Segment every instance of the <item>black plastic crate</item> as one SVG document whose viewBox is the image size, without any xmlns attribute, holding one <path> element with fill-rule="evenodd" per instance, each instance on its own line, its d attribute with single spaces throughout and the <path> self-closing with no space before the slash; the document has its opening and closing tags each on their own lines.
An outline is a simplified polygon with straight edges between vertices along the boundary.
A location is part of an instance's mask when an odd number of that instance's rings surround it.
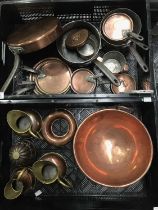
<svg viewBox="0 0 158 210">
<path fill-rule="evenodd" d="M 95 94 L 87 94 L 81 95 L 70 93 L 59 95 L 36 96 L 29 93 L 21 96 L 13 96 L 13 91 L 17 90 L 17 84 L 27 75 L 18 72 L 6 94 L 3 101 L 0 98 L 0 106 L 1 110 L 0 121 L 0 180 L 1 185 L 0 192 L 0 209 L 10 210 L 11 209 L 36 209 L 40 210 L 53 208 L 56 209 L 103 209 L 110 210 L 115 209 L 122 210 L 126 209 L 131 210 L 149 210 L 158 205 L 158 172 L 157 168 L 158 164 L 158 146 L 157 142 L 158 130 L 158 105 L 156 101 L 156 92 L 155 71 L 153 71 L 153 64 L 157 51 L 157 46 L 151 36 L 151 27 L 153 26 L 157 12 L 150 10 L 150 4 L 148 0 L 143 0 L 139 1 L 133 0 L 124 0 L 118 1 L 114 0 L 104 1 L 84 1 L 80 0 L 76 1 L 69 0 L 63 1 L 39 1 L 32 0 L 30 1 L 4 1 L 1 5 L 1 16 L 0 23 L 1 29 L 0 34 L 1 41 L 6 39 L 7 35 L 18 25 L 22 22 L 29 22 L 47 16 L 56 16 L 61 19 L 62 25 L 73 20 L 84 20 L 93 23 L 99 28 L 99 24 L 105 14 L 110 10 L 121 7 L 125 7 L 133 10 L 140 15 L 143 25 L 141 34 L 145 37 L 145 41 L 152 48 L 146 54 L 140 50 L 140 52 L 145 59 L 149 66 L 150 72 L 150 77 L 154 93 L 151 100 L 151 94 L 111 94 L 110 85 L 107 85 L 97 88 Z M 37 140 L 33 138 L 22 138 L 12 132 L 6 121 L 6 115 L 9 110 L 16 109 L 37 111 L 43 116 L 60 108 L 67 109 L 72 112 L 77 121 L 78 126 L 88 115 L 98 110 L 116 106 L 121 105 L 131 107 L 132 113 L 142 121 L 148 129 L 153 141 L 154 149 L 154 156 L 152 164 L 148 173 L 138 182 L 128 187 L 118 189 L 106 187 L 96 184 L 88 179 L 79 169 L 74 159 L 72 148 L 72 142 L 60 148 L 48 145 L 45 141 Z M 58 184 L 47 186 L 41 184 L 37 182 L 35 189 L 13 201 L 6 200 L 3 196 L 3 189 L 9 178 L 11 168 L 8 153 L 11 145 L 24 139 L 27 139 L 35 144 L 37 151 L 37 159 L 46 152 L 53 151 L 62 154 L 67 162 L 68 166 L 66 177 L 71 180 L 74 186 L 72 190 L 63 188 Z M 53 44 L 48 47 L 38 52 L 21 56 L 24 64 L 32 66 L 41 59 L 50 56 L 58 56 L 55 44 Z M 13 64 L 13 56 L 7 48 L 1 51 L 1 70 L 0 84 L 3 84 Z M 137 65 L 135 60 L 127 50 L 124 52 L 130 66 L 130 73 L 136 80 L 139 88 L 141 88 L 141 80 L 144 75 Z M 59 134 L 65 131 L 66 125 L 62 120 L 54 125 L 54 130 Z M 42 190 L 42 194 L 38 197 L 35 196 L 35 191 Z M 99 70 L 92 66 L 90 66 L 97 73 Z M 1 47 L 4 49 L 4 43 Z"/>
<path fill-rule="evenodd" d="M 146 7 L 146 2 L 144 1 L 137 2 L 137 6 L 133 1 L 102 1 L 74 2 L 66 2 L 42 3 L 34 3 L 38 1 L 35 1 L 31 4 L 23 4 L 21 0 L 21 3 L 13 4 L 9 4 L 8 5 L 6 1 L 1 7 L 1 36 L 3 41 L 2 44 L 2 64 L 2 71 L 6 72 L 1 79 L 1 85 L 4 82 L 13 64 L 13 55 L 9 51 L 4 43 L 6 38 L 11 31 L 19 24 L 29 22 L 49 16 L 54 16 L 58 17 L 63 25 L 68 22 L 76 20 L 81 20 L 93 23 L 99 30 L 100 27 L 100 23 L 106 13 L 114 9 L 122 7 L 123 8 L 128 8 L 133 10 L 140 15 L 141 20 L 143 25 L 141 34 L 145 37 L 145 43 L 149 44 L 148 43 L 148 26 L 147 22 L 148 18 Z M 117 50 L 122 51 L 126 58 L 129 65 L 129 74 L 135 78 L 137 86 L 137 90 L 142 89 L 142 79 L 145 75 L 138 66 L 136 61 L 134 57 L 130 54 L 128 49 L 121 49 L 109 47 L 102 39 L 102 48 L 100 52 L 101 55 L 111 50 Z M 21 59 L 24 64 L 32 67 L 40 60 L 47 57 L 59 57 L 56 47 L 55 43 L 54 43 L 44 49 L 37 52 L 24 55 L 21 55 Z M 19 70 L 15 77 L 14 76 L 13 82 L 6 94 L 5 98 L 13 98 L 11 99 L 19 98 L 19 96 L 15 96 L 16 91 L 21 88 L 20 84 L 22 80 L 25 80 L 29 73 L 22 72 L 19 67 Z M 93 98 L 97 97 L 100 94 L 106 97 L 107 93 L 109 96 L 114 95 L 119 98 L 121 96 L 118 94 L 113 94 L 110 87 L 110 83 L 105 76 L 104 81 L 108 83 L 97 87 L 92 94 L 86 94 L 89 95 Z M 151 76 L 153 73 L 149 60 L 149 52 L 143 52 L 138 48 L 137 48 L 149 67 L 150 71 L 151 82 L 153 90 L 155 90 L 153 77 Z M 30 97 L 39 98 L 39 96 L 35 95 L 33 91 L 29 91 L 20 96 L 20 98 Z M 75 94 L 71 89 L 67 94 L 63 94 L 66 99 L 70 95 L 75 98 L 76 97 L 82 97 L 82 94 Z M 90 65 L 89 68 L 96 74 L 100 72 L 98 68 L 93 65 Z M 79 66 L 71 66 L 72 71 L 76 70 Z M 128 97 L 131 94 L 122 94 Z M 49 97 L 48 95 L 43 95 L 44 98 Z M 139 98 L 139 94 L 136 94 L 138 98 Z M 95 97 L 92 95 L 95 94 Z M 8 15 L 5 14 L 12 14 Z"/>
<path fill-rule="evenodd" d="M 78 200 L 89 200 L 90 203 L 96 201 L 96 202 L 101 201 L 106 203 L 111 202 L 120 202 L 122 205 L 128 202 L 129 208 L 131 200 L 139 200 L 139 203 L 141 200 L 148 201 L 149 205 L 154 194 L 152 194 L 157 192 L 158 188 L 157 180 L 157 176 L 154 172 L 156 168 L 155 162 L 157 162 L 157 148 L 155 123 L 152 119 L 154 118 L 154 104 L 150 103 L 128 104 L 123 104 L 125 106 L 129 107 L 130 112 L 140 119 L 146 126 L 150 133 L 153 141 L 154 147 L 154 157 L 152 165 L 148 173 L 141 180 L 134 184 L 130 186 L 122 188 L 112 188 L 106 187 L 96 184 L 90 180 L 81 172 L 76 163 L 74 159 L 72 147 L 72 141 L 66 145 L 60 148 L 50 145 L 43 140 L 39 140 L 32 138 L 24 138 L 12 133 L 6 121 L 6 115 L 8 111 L 13 109 L 30 110 L 34 110 L 38 111 L 41 115 L 43 117 L 50 113 L 55 111 L 59 109 L 68 109 L 74 116 L 77 121 L 78 125 L 89 115 L 95 111 L 108 108 L 115 107 L 122 104 L 108 104 L 96 105 L 88 103 L 86 104 L 67 104 L 65 105 L 61 104 L 57 104 L 53 106 L 50 104 L 39 104 L 35 106 L 33 104 L 9 105 L 0 105 L 3 112 L 0 119 L 4 121 L 1 123 L 0 130 L 1 139 L 3 143 L 2 148 L 2 153 L 1 180 L 2 184 L 1 193 L 3 193 L 3 188 L 9 177 L 11 167 L 9 161 L 8 152 L 11 145 L 19 141 L 26 139 L 34 143 L 37 150 L 37 159 L 43 154 L 51 151 L 59 153 L 64 157 L 67 163 L 68 167 L 66 178 L 70 180 L 73 184 L 73 189 L 66 189 L 57 183 L 49 186 L 41 184 L 37 182 L 35 189 L 25 194 L 15 201 L 13 202 L 27 202 L 27 199 L 31 199 L 35 204 L 39 200 L 44 203 L 47 200 L 52 199 L 52 202 L 58 202 L 55 200 L 60 200 L 58 205 L 62 204 L 62 202 L 70 200 L 73 202 L 75 199 L 78 203 Z M 65 132 L 66 126 L 65 122 L 59 121 L 52 127 L 57 134 L 61 134 Z M 34 193 L 39 190 L 43 193 L 37 198 Z M 7 202 L 4 198 L 2 202 Z M 71 206 L 71 201 L 67 207 Z M 146 111 L 146 110 L 150 110 L 150 113 Z M 43 204 L 40 209 L 43 209 Z"/>
</svg>

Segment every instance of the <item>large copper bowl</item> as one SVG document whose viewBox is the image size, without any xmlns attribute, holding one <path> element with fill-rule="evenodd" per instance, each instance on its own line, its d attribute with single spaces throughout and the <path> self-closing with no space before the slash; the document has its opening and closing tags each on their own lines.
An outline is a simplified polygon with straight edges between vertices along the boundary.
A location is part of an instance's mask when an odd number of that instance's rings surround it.
<svg viewBox="0 0 158 210">
<path fill-rule="evenodd" d="M 140 179 L 145 175 L 149 168 L 151 164 L 153 153 L 153 149 L 151 137 L 142 122 L 132 115 L 123 111 L 119 111 L 114 109 L 108 109 L 106 110 L 99 111 L 91 115 L 86 119 L 82 122 L 75 136 L 73 148 L 74 150 L 74 155 L 78 165 L 84 174 L 92 180 L 97 183 L 105 186 L 112 187 L 124 187 L 134 183 Z"/>
</svg>

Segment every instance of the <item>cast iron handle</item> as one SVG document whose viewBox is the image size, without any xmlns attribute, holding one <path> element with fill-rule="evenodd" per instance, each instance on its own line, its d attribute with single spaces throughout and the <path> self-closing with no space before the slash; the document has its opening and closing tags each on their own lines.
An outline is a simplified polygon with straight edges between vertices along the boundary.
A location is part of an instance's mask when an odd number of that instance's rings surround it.
<svg viewBox="0 0 158 210">
<path fill-rule="evenodd" d="M 120 86 L 120 82 L 116 77 L 103 63 L 98 60 L 100 58 L 96 58 L 98 59 L 94 61 L 95 65 L 104 73 L 115 86 Z"/>
<path fill-rule="evenodd" d="M 134 47 L 130 46 L 129 48 L 132 54 L 133 54 L 141 68 L 144 72 L 148 72 L 149 70 L 147 66 L 140 55 L 139 54 Z"/>
</svg>

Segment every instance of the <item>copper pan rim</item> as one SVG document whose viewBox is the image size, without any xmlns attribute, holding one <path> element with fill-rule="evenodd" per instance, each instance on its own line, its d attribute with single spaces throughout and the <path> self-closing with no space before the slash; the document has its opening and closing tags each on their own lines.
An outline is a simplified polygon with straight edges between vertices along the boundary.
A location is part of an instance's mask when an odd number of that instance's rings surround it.
<svg viewBox="0 0 158 210">
<path fill-rule="evenodd" d="M 153 157 L 153 146 L 151 137 L 146 127 L 145 126 L 138 118 L 131 114 L 127 112 L 120 110 L 113 109 L 109 109 L 107 110 L 103 109 L 93 113 L 94 114 L 89 115 L 86 119 L 84 119 L 78 127 L 78 128 L 74 137 L 73 144 L 73 152 L 75 160 L 79 168 L 86 177 L 87 177 L 94 182 L 103 186 L 107 187 L 116 188 L 120 188 L 127 187 L 135 183 L 145 176 L 145 175 L 148 171 L 151 165 Z M 93 117 L 92 116 L 105 111 L 116 111 L 121 112 L 129 116 L 130 117 L 134 118 L 136 121 L 140 123 L 146 132 L 149 138 L 150 148 L 151 156 L 150 154 L 150 159 L 145 171 L 136 179 L 133 181 L 126 184 L 120 185 L 113 185 L 105 184 L 101 182 L 97 181 L 89 176 L 84 170 L 81 166 L 77 158 L 76 153 L 75 146 L 76 142 L 76 138 L 78 131 L 84 123 L 85 124 L 89 119 L 89 117 Z"/>
<path fill-rule="evenodd" d="M 43 160 L 43 159 L 48 157 L 50 155 L 54 155 L 60 158 L 61 159 L 62 159 L 66 166 L 67 168 L 67 163 L 63 156 L 59 153 L 57 152 L 48 152 L 44 154 L 39 158 L 39 160 Z"/>
</svg>

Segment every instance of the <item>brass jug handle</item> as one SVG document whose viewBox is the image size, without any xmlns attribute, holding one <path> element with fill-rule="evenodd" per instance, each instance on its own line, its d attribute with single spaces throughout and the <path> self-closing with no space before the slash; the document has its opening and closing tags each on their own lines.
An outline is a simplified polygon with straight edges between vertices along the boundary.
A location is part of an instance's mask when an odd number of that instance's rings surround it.
<svg viewBox="0 0 158 210">
<path fill-rule="evenodd" d="M 30 129 L 29 131 L 31 135 L 35 138 L 43 140 L 43 138 L 41 134 L 37 131 L 36 130 L 36 134 Z"/>
<path fill-rule="evenodd" d="M 73 186 L 71 182 L 65 178 L 58 177 L 58 181 L 63 187 L 68 188 L 72 188 Z"/>
</svg>

